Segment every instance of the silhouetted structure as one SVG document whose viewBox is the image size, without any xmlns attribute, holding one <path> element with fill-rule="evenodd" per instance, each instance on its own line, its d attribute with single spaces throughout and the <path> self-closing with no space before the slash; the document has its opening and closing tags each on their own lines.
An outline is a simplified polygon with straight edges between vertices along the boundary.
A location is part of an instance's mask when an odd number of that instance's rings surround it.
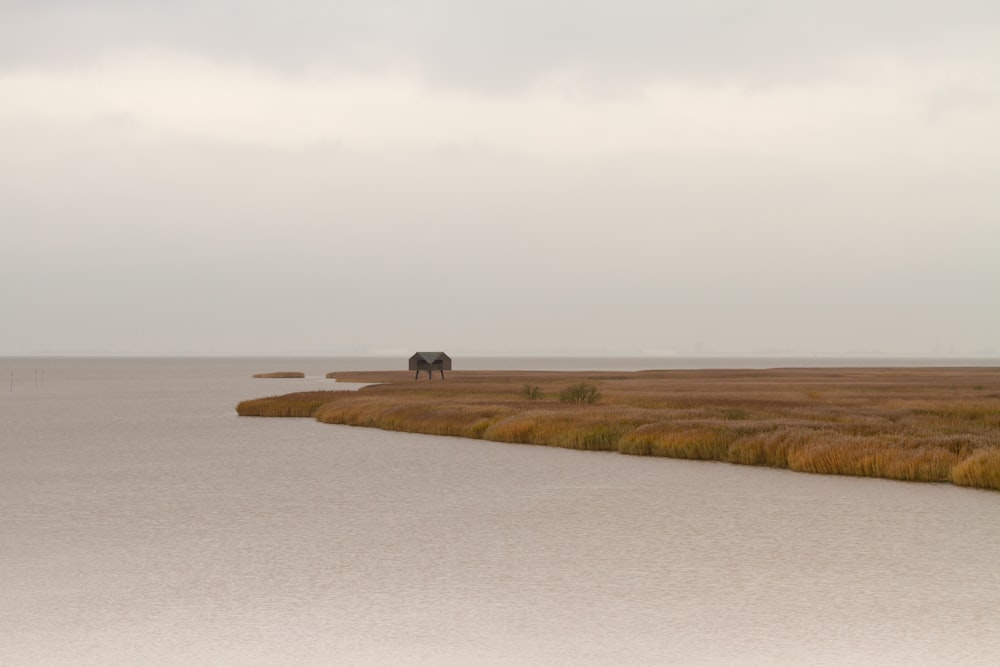
<svg viewBox="0 0 1000 667">
<path fill-rule="evenodd" d="M 442 352 L 418 352 L 409 358 L 409 370 L 416 370 L 415 380 L 419 378 L 421 372 L 426 370 L 430 379 L 433 379 L 433 371 L 440 371 L 441 377 L 444 380 L 444 370 L 451 370 L 452 366 L 452 360 L 448 355 Z"/>
</svg>

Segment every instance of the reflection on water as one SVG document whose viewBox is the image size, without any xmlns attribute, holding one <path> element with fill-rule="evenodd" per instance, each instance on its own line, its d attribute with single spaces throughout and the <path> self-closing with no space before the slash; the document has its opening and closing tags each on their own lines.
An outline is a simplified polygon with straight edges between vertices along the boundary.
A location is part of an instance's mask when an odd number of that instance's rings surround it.
<svg viewBox="0 0 1000 667">
<path fill-rule="evenodd" d="M 14 371 L 20 383 L 0 396 L 0 664 L 596 664 L 997 664 L 1000 660 L 1000 494 L 948 487 L 805 475 L 763 469 L 510 445 L 321 425 L 311 421 L 237 418 L 232 407 L 242 398 L 336 385 L 322 378 L 331 360 L 47 360 L 0 360 L 5 379 Z M 307 380 L 250 380 L 252 372 L 303 369 Z M 33 369 L 45 367 L 45 386 L 34 387 Z"/>
</svg>

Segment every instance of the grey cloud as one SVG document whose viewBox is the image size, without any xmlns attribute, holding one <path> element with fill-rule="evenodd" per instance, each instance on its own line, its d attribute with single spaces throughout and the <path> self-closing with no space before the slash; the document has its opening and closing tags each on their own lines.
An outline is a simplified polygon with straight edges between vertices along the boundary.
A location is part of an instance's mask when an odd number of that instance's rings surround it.
<svg viewBox="0 0 1000 667">
<path fill-rule="evenodd" d="M 664 2 L 637 0 L 574 2 L 463 2 L 451 0 L 340 3 L 215 0 L 200 2 L 125 2 L 121 0 L 92 0 L 81 2 L 15 2 L 3 8 L 6 37 L 0 41 L 0 57 L 9 63 L 56 59 L 83 61 L 108 50 L 147 47 L 193 51 L 216 57 L 288 68 L 331 65 L 354 68 L 376 68 L 401 61 L 418 63 L 432 78 L 452 85 L 520 85 L 551 69 L 580 67 L 611 78 L 655 75 L 737 77 L 763 81 L 816 75 L 836 59 L 867 54 L 888 54 L 910 59 L 974 55 L 1000 41 L 1000 4 L 975 0 L 917 3 L 901 0 L 876 2 L 807 0 L 795 3 L 770 1 Z"/>
</svg>

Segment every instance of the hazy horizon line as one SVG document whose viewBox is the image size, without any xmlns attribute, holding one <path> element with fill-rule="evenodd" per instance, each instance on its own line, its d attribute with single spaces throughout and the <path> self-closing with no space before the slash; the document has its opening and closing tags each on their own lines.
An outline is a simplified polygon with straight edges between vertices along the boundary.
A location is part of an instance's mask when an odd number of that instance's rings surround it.
<svg viewBox="0 0 1000 667">
<path fill-rule="evenodd" d="M 452 357 L 481 358 L 539 358 L 594 359 L 618 358 L 627 359 L 738 359 L 746 358 L 795 359 L 823 358 L 828 359 L 966 359 L 1000 360 L 1000 353 L 923 353 L 831 352 L 803 353 L 791 351 L 783 352 L 756 352 L 651 354 L 616 352 L 504 352 L 460 351 L 447 353 Z M 291 352 L 230 353 L 186 351 L 182 352 L 126 352 L 104 351 L 71 351 L 0 353 L 0 358 L 233 358 L 351 358 L 389 359 L 407 357 L 418 350 L 396 354 L 351 352 L 325 352 L 321 351 Z"/>
</svg>

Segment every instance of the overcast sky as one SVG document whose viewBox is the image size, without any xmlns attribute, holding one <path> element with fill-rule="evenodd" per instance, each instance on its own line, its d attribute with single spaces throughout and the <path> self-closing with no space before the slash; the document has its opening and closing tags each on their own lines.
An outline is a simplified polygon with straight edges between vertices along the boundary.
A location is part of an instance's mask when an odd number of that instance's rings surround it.
<svg viewBox="0 0 1000 667">
<path fill-rule="evenodd" d="M 97 352 L 135 354 L 399 354 L 441 348 L 455 354 L 844 354 L 1000 356 L 1000 4 L 994 0 L 495 1 L 0 0 L 0 354 Z"/>
</svg>

